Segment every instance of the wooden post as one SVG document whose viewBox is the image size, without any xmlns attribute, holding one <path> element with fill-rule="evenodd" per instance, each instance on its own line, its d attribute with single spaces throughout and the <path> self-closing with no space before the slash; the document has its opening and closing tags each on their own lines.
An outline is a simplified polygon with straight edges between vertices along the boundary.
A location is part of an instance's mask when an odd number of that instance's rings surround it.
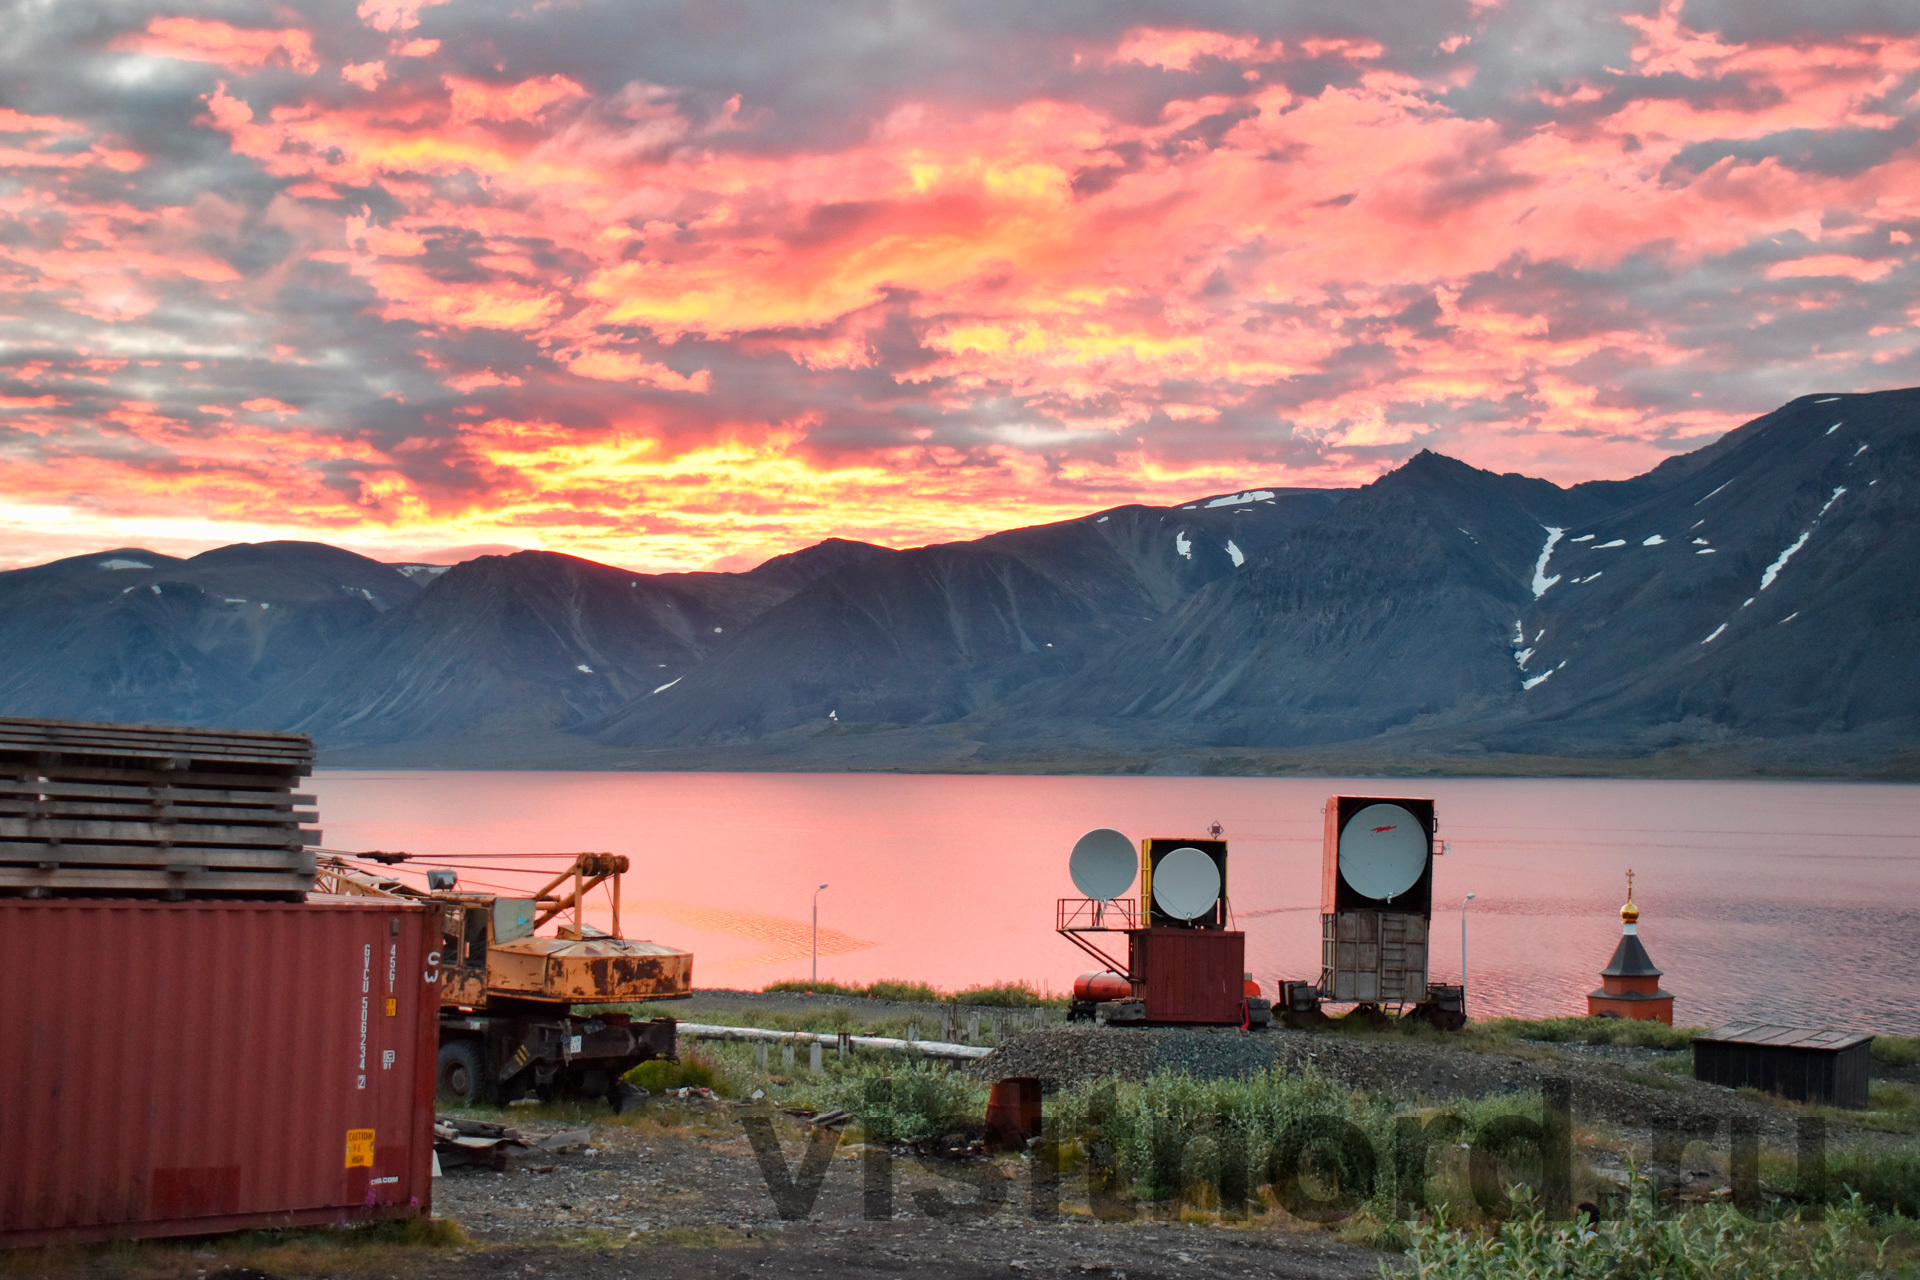
<svg viewBox="0 0 1920 1280">
<path fill-rule="evenodd" d="M 758 1068 L 763 1071 L 768 1069 L 768 1053 L 766 1041 L 754 1041 L 754 1052 Z"/>
<path fill-rule="evenodd" d="M 792 1071 L 795 1061 L 795 1054 L 793 1041 L 789 1040 L 782 1043 L 782 1065 L 784 1070 Z"/>
<path fill-rule="evenodd" d="M 810 1043 L 809 1064 L 809 1071 L 816 1074 L 823 1070 L 823 1049 L 819 1041 Z"/>
<path fill-rule="evenodd" d="M 619 938 L 624 936 L 621 929 L 620 913 L 621 903 L 621 875 L 617 871 L 612 877 L 612 933 L 614 937 Z"/>
</svg>

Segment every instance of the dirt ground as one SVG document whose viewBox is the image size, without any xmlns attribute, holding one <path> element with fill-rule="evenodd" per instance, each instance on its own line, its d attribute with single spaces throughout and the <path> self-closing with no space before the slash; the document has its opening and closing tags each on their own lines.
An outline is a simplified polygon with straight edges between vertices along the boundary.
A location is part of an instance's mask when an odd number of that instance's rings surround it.
<svg viewBox="0 0 1920 1280">
<path fill-rule="evenodd" d="M 850 1140 L 831 1148 L 815 1197 L 796 1221 L 784 1218 L 742 1118 L 763 1116 L 781 1145 L 776 1180 L 805 1182 L 810 1128 L 790 1115 L 724 1101 L 655 1097 L 618 1120 L 603 1111 L 510 1110 L 503 1119 L 533 1136 L 586 1123 L 590 1141 L 564 1153 L 521 1156 L 507 1170 L 451 1169 L 435 1182 L 435 1215 L 457 1224 L 465 1243 L 345 1245 L 313 1237 L 140 1245 L 0 1258 L 0 1278 L 78 1275 L 100 1280 L 254 1280 L 318 1276 L 442 1278 L 547 1276 L 676 1278 L 849 1276 L 1362 1277 L 1400 1266 L 1401 1258 L 1343 1242 L 1333 1233 L 1263 1208 L 1247 1220 L 1222 1222 L 1209 1215 L 1138 1207 L 1123 1220 L 1099 1221 L 1089 1212 L 1084 1177 L 1070 1172 L 1059 1179 L 1059 1211 L 1034 1220 L 1034 1161 L 1022 1154 L 955 1162 L 892 1152 L 892 1216 L 881 1220 L 865 1197 L 867 1152 Z M 1656 1125 L 1751 1114 L 1771 1141 L 1790 1142 L 1794 1112 L 1780 1104 L 1694 1083 L 1660 1051 L 1529 1044 L 1491 1051 L 1403 1037 L 1284 1031 L 1106 1030 L 1052 1024 L 1037 1030 L 1009 1030 L 993 1056 L 970 1068 L 985 1078 L 1031 1073 L 1058 1083 L 1107 1075 L 1140 1079 L 1166 1068 L 1220 1076 L 1309 1063 L 1353 1088 L 1435 1103 L 1537 1089 L 1549 1077 L 1569 1080 L 1579 1127 L 1645 1135 Z M 861 1019 L 896 1018 L 917 1007 L 832 998 L 703 993 L 701 1016 L 748 1008 L 787 1013 L 849 1003 Z M 1720 1175 L 1678 1163 L 1666 1173 L 1703 1196 L 1715 1193 Z M 1591 1147 L 1583 1153 L 1593 1174 L 1625 1180 L 1624 1162 Z M 1862 1138 L 1911 1143 L 1911 1136 L 1860 1134 Z"/>
<path fill-rule="evenodd" d="M 641 1118 L 592 1125 L 591 1147 L 523 1158 L 509 1171 L 450 1170 L 435 1182 L 435 1214 L 460 1224 L 469 1242 L 441 1247 L 398 1246 L 328 1247 L 304 1239 L 278 1245 L 255 1238 L 44 1254 L 36 1267 L 27 1257 L 0 1258 L 0 1276 L 82 1276 L 95 1280 L 287 1280 L 297 1277 L 400 1277 L 429 1280 L 563 1276 L 594 1280 L 721 1280 L 788 1276 L 1133 1277 L 1251 1276 L 1346 1280 L 1377 1276 L 1384 1255 L 1262 1213 L 1241 1223 L 1185 1222 L 1140 1211 L 1125 1220 L 1099 1221 L 1088 1214 L 1082 1179 L 1062 1179 L 1059 1214 L 1042 1223 L 1031 1220 L 1031 1163 L 1021 1154 L 955 1164 L 900 1154 L 893 1159 L 892 1218 L 868 1218 L 861 1147 L 848 1142 L 835 1149 L 806 1218 L 783 1221 L 733 1104 L 652 1103 Z M 771 1119 L 790 1175 L 801 1175 L 811 1130 L 777 1112 Z M 518 1126 L 532 1137 L 562 1126 L 530 1122 Z"/>
<path fill-rule="evenodd" d="M 1376 1276 L 1381 1255 L 1269 1222 L 1228 1226 L 1157 1221 L 1142 1211 L 1129 1222 L 1099 1222 L 1088 1211 L 1082 1178 L 1060 1180 L 1060 1214 L 1043 1224 L 1032 1221 L 1033 1167 L 1025 1154 L 957 1163 L 891 1152 L 893 1218 L 874 1222 L 865 1199 L 864 1147 L 848 1142 L 836 1147 L 805 1221 L 783 1221 L 734 1104 L 654 1103 L 639 1123 L 594 1126 L 593 1147 L 504 1173 L 454 1171 L 437 1183 L 436 1211 L 458 1220 L 478 1243 L 497 1244 L 573 1238 L 604 1258 L 605 1274 L 670 1275 L 688 1249 L 708 1251 L 702 1275 L 908 1274 L 924 1271 L 963 1276 L 1245 1274 L 1314 1277 Z M 776 1112 L 771 1119 L 789 1176 L 801 1176 L 811 1129 Z M 488 1266 L 510 1255 L 487 1252 Z M 462 1277 L 458 1268 L 430 1273 Z M 635 1253 L 660 1254 L 640 1264 Z"/>
</svg>

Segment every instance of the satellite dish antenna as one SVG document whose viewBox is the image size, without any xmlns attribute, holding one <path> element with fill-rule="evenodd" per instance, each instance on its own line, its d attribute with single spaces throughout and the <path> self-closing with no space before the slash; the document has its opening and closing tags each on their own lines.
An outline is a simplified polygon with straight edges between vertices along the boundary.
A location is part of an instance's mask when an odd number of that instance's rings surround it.
<svg viewBox="0 0 1920 1280">
<path fill-rule="evenodd" d="M 1088 898 L 1107 902 L 1125 893 L 1132 885 L 1137 874 L 1138 854 L 1132 840 L 1115 829 L 1102 828 L 1087 832 L 1075 843 L 1070 858 L 1070 873 L 1076 887 Z"/>
<path fill-rule="evenodd" d="M 1357 893 L 1372 899 L 1390 901 L 1414 886 L 1425 870 L 1430 851 L 1429 837 L 1419 821 L 1403 806 L 1383 803 L 1368 806 L 1353 814 L 1340 834 L 1338 859 L 1341 876 Z"/>
<path fill-rule="evenodd" d="M 1213 859 L 1199 849 L 1184 845 L 1165 854 L 1153 868 L 1152 893 L 1155 904 L 1163 911 L 1181 920 L 1190 920 L 1208 913 L 1220 896 L 1221 876 Z"/>
</svg>

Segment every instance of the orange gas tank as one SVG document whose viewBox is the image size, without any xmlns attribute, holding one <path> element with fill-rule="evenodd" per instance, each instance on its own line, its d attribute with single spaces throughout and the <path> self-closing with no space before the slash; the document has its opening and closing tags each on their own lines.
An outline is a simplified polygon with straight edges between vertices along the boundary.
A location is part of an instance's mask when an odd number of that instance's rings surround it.
<svg viewBox="0 0 1920 1280">
<path fill-rule="evenodd" d="M 1074 999 L 1089 1003 L 1129 999 L 1133 996 L 1132 984 L 1125 976 L 1109 971 L 1092 971 L 1080 975 L 1076 978 L 1073 989 Z"/>
</svg>

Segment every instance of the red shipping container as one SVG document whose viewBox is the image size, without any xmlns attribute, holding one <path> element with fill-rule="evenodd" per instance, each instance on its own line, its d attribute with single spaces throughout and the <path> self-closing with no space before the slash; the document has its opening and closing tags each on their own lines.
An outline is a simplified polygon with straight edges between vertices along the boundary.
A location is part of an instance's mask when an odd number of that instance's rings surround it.
<svg viewBox="0 0 1920 1280">
<path fill-rule="evenodd" d="M 1147 1022 L 1240 1025 L 1245 1015 L 1244 974 L 1245 940 L 1243 932 L 1206 929 L 1157 928 L 1130 931 L 1132 974 L 1141 980 Z"/>
<path fill-rule="evenodd" d="M 0 902 L 0 1246 L 368 1221 L 430 1212 L 440 933 L 437 907 L 330 899 L 321 903 L 48 899 Z"/>
</svg>

